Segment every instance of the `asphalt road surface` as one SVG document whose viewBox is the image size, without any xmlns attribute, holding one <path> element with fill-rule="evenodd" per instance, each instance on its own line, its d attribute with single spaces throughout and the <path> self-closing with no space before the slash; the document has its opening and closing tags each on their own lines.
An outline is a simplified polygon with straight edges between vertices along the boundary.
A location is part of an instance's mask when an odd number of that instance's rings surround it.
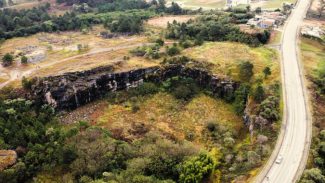
<svg viewBox="0 0 325 183">
<path fill-rule="evenodd" d="M 296 6 L 288 20 L 284 28 L 282 42 L 282 72 L 284 84 L 284 97 L 285 103 L 284 120 L 277 147 L 266 168 L 263 169 L 256 181 L 256 182 L 269 183 L 289 183 L 296 182 L 305 166 L 309 148 L 311 128 L 309 121 L 309 114 L 307 108 L 307 97 L 305 94 L 305 89 L 298 56 L 297 34 L 305 16 L 309 5 L 309 0 L 299 0 Z M 276 161 L 279 156 L 283 157 L 282 161 L 277 163 Z"/>
</svg>

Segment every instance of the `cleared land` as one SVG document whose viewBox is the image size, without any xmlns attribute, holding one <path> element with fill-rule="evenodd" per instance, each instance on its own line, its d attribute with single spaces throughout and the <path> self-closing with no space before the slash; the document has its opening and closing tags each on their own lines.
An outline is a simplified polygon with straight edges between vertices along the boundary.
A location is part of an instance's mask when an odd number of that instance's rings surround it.
<svg viewBox="0 0 325 183">
<path fill-rule="evenodd" d="M 184 50 L 182 54 L 201 61 L 205 61 L 213 64 L 214 66 L 213 71 L 221 76 L 230 77 L 236 80 L 239 80 L 238 73 L 238 65 L 244 61 L 250 61 L 254 66 L 255 79 L 263 76 L 263 69 L 267 66 L 271 68 L 272 75 L 266 80 L 270 82 L 272 81 L 279 80 L 280 76 L 279 59 L 278 53 L 274 50 L 269 48 L 264 47 L 252 48 L 246 45 L 238 43 L 224 42 L 209 42 L 201 46 L 188 49 Z"/>
<path fill-rule="evenodd" d="M 105 39 L 100 36 L 99 33 L 105 29 L 99 26 L 94 28 L 88 33 L 84 34 L 80 32 L 46 33 L 40 33 L 32 36 L 20 38 L 16 38 L 5 41 L 1 46 L 0 51 L 0 57 L 7 53 L 15 54 L 15 61 L 13 65 L 7 68 L 0 66 L 1 75 L 0 76 L 0 85 L 6 82 L 17 80 L 18 81 L 24 76 L 44 76 L 61 74 L 67 72 L 83 70 L 105 65 L 114 64 L 120 62 L 124 62 L 125 69 L 135 67 L 143 67 L 155 64 L 154 62 L 150 62 L 146 59 L 134 58 L 127 60 L 123 60 L 123 57 L 129 55 L 129 50 L 142 45 L 148 42 L 147 37 L 139 35 L 135 36 L 121 36 L 109 39 Z M 24 65 L 20 64 L 20 55 L 25 55 L 29 58 L 32 58 L 31 63 Z"/>
<path fill-rule="evenodd" d="M 197 9 L 201 7 L 204 9 L 209 9 L 224 8 L 226 4 L 226 0 L 169 0 L 166 2 L 176 2 L 182 6 L 182 7 L 190 9 Z M 251 2 L 251 6 L 252 8 L 261 7 L 267 9 L 272 9 L 281 8 L 283 3 L 286 2 L 290 3 L 294 3 L 297 1 L 295 0 L 267 0 L 265 1 L 257 1 Z"/>
<path fill-rule="evenodd" d="M 206 9 L 210 9 L 221 8 L 225 7 L 226 3 L 226 1 L 224 0 L 168 0 L 166 1 L 170 3 L 172 2 L 176 2 L 184 8 L 195 9 L 201 8 Z"/>
<path fill-rule="evenodd" d="M 251 4 L 252 8 L 261 7 L 267 9 L 274 9 L 281 8 L 284 2 L 285 3 L 293 3 L 293 4 L 297 1 L 295 0 L 267 0 L 265 1 L 260 1 L 252 2 Z"/>
<path fill-rule="evenodd" d="M 147 24 L 151 26 L 163 28 L 167 28 L 168 22 L 171 23 L 174 21 L 176 21 L 180 23 L 186 22 L 191 19 L 195 18 L 195 16 L 185 15 L 183 16 L 170 16 L 156 17 L 149 20 L 148 20 Z"/>
</svg>

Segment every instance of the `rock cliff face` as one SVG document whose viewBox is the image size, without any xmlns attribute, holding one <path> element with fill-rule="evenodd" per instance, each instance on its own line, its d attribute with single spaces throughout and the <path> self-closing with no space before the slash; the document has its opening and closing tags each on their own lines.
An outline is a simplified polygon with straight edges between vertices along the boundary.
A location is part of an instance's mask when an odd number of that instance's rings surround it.
<svg viewBox="0 0 325 183">
<path fill-rule="evenodd" d="M 224 98 L 232 96 L 238 85 L 238 84 L 229 80 L 223 80 L 216 76 L 201 68 L 189 67 L 183 64 L 170 64 L 168 65 L 132 70 L 124 72 L 113 72 L 113 66 L 102 67 L 86 71 L 80 72 L 67 73 L 63 75 L 40 78 L 37 81 L 32 87 L 32 95 L 35 100 L 41 103 L 50 104 L 58 110 L 71 110 L 101 97 L 110 92 L 127 89 L 131 87 L 136 87 L 145 81 L 159 82 L 171 77 L 178 76 L 190 77 L 197 81 L 200 86 L 207 87 L 218 97 Z"/>
</svg>

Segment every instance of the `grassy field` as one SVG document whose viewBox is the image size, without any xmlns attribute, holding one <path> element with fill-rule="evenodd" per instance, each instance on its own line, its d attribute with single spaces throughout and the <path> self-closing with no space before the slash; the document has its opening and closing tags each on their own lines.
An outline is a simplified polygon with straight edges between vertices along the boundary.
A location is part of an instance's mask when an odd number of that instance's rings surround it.
<svg viewBox="0 0 325 183">
<path fill-rule="evenodd" d="M 295 0 L 266 0 L 268 1 L 263 1 L 255 2 L 251 3 L 251 6 L 252 8 L 261 7 L 265 9 L 273 9 L 282 8 L 283 3 L 287 2 L 288 3 L 293 3 L 293 4 L 297 1 Z"/>
<path fill-rule="evenodd" d="M 197 9 L 201 7 L 204 9 L 210 9 L 221 8 L 225 7 L 226 3 L 226 1 L 224 0 L 168 0 L 166 1 L 170 3 L 172 2 L 176 2 L 182 6 L 184 8 L 193 9 Z"/>
<path fill-rule="evenodd" d="M 271 34 L 270 40 L 269 40 L 268 44 L 271 45 L 276 45 L 281 43 L 282 32 L 281 32 L 277 30 L 273 30 Z"/>
<path fill-rule="evenodd" d="M 205 61 L 214 64 L 213 71 L 221 76 L 230 77 L 236 80 L 239 80 L 238 75 L 238 65 L 243 61 L 250 61 L 254 66 L 255 79 L 263 76 L 263 69 L 268 65 L 271 69 L 272 75 L 266 80 L 271 81 L 279 80 L 280 76 L 279 58 L 278 54 L 275 50 L 268 48 L 264 47 L 252 48 L 246 45 L 238 43 L 224 42 L 208 42 L 201 46 L 188 49 L 184 50 L 182 54 L 201 61 Z"/>
<path fill-rule="evenodd" d="M 135 102 L 139 104 L 140 108 L 137 112 L 132 111 L 132 103 L 128 102 L 120 104 L 106 104 L 106 107 L 101 107 L 99 112 L 93 120 L 99 125 L 107 128 L 113 131 L 116 131 L 113 129 L 123 129 L 125 134 L 129 130 L 134 123 L 142 123 L 158 133 L 161 133 L 166 135 L 175 137 L 180 140 L 184 139 L 190 133 L 194 134 L 195 142 L 200 142 L 202 130 L 208 121 L 216 121 L 220 124 L 224 125 L 239 131 L 243 128 L 243 123 L 241 122 L 241 118 L 234 113 L 232 106 L 219 99 L 212 98 L 204 94 L 200 94 L 187 103 L 176 99 L 171 94 L 161 92 L 150 96 L 139 98 Z"/>
<path fill-rule="evenodd" d="M 301 48 L 302 60 L 304 64 L 305 70 L 307 75 L 313 76 L 318 68 L 322 65 L 320 64 L 325 64 L 325 46 L 321 44 L 316 41 L 311 40 L 306 38 L 302 38 L 300 45 Z"/>
</svg>

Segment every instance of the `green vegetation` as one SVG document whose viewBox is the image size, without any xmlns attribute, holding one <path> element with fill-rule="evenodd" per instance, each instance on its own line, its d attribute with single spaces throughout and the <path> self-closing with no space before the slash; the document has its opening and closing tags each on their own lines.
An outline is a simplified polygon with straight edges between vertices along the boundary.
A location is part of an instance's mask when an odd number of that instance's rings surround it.
<svg viewBox="0 0 325 183">
<path fill-rule="evenodd" d="M 230 21 L 229 15 L 225 14 L 212 13 L 211 15 L 202 16 L 194 20 L 190 21 L 186 23 L 177 23 L 176 21 L 168 24 L 167 29 L 166 37 L 173 39 L 196 39 L 208 41 L 228 41 L 239 42 L 248 44 L 252 46 L 258 46 L 267 42 L 271 34 L 267 31 L 260 33 L 252 34 L 248 34 L 240 31 L 239 27 L 234 24 Z"/>
<path fill-rule="evenodd" d="M 15 59 L 12 57 L 14 56 L 8 53 L 4 55 L 2 59 L 2 65 L 5 67 L 9 66 L 13 63 L 13 59 Z"/>
<path fill-rule="evenodd" d="M 22 56 L 21 59 L 21 63 L 23 64 L 27 64 L 28 60 L 28 59 L 26 56 Z"/>
<path fill-rule="evenodd" d="M 325 130 L 322 130 L 319 134 L 317 138 L 316 136 L 313 140 L 313 145 L 311 153 L 312 153 L 313 158 L 312 162 L 314 166 L 314 168 L 309 169 L 305 170 L 300 181 L 300 183 L 316 182 L 315 183 L 325 182 L 325 156 Z"/>
<path fill-rule="evenodd" d="M 248 61 L 246 61 L 239 64 L 239 76 L 242 80 L 243 81 L 245 82 L 250 81 L 250 80 L 254 74 L 253 71 L 254 65 Z"/>
<path fill-rule="evenodd" d="M 93 8 L 91 10 L 83 11 L 76 11 L 68 12 L 60 16 L 50 16 L 48 12 L 50 5 L 49 3 L 40 7 L 27 10 L 22 10 L 18 11 L 9 9 L 0 10 L 0 38 L 8 39 L 11 38 L 31 35 L 40 32 L 50 32 L 72 30 L 84 30 L 89 28 L 95 24 L 103 24 L 113 32 L 129 33 L 130 34 L 139 33 L 142 29 L 142 25 L 143 21 L 152 17 L 158 13 L 177 14 L 182 14 L 183 10 L 178 5 L 174 3 L 173 6 L 167 8 L 164 1 L 159 1 L 159 4 L 155 1 L 150 2 L 150 3 L 143 0 L 129 0 L 105 2 L 106 1 L 64 1 L 58 1 L 61 3 L 66 3 L 69 5 L 87 3 Z"/>
<path fill-rule="evenodd" d="M 325 58 L 324 49 L 325 49 L 324 45 L 317 41 L 312 39 L 302 38 L 300 46 L 301 50 L 302 58 L 307 76 L 310 82 L 310 89 L 312 102 L 313 112 L 313 137 L 307 167 L 302 176 L 300 180 L 301 183 L 314 182 L 325 182 L 325 168 L 324 164 L 325 160 L 325 136 L 324 125 L 325 127 L 324 114 L 325 91 L 324 89 L 325 63 L 324 65 Z"/>
</svg>

